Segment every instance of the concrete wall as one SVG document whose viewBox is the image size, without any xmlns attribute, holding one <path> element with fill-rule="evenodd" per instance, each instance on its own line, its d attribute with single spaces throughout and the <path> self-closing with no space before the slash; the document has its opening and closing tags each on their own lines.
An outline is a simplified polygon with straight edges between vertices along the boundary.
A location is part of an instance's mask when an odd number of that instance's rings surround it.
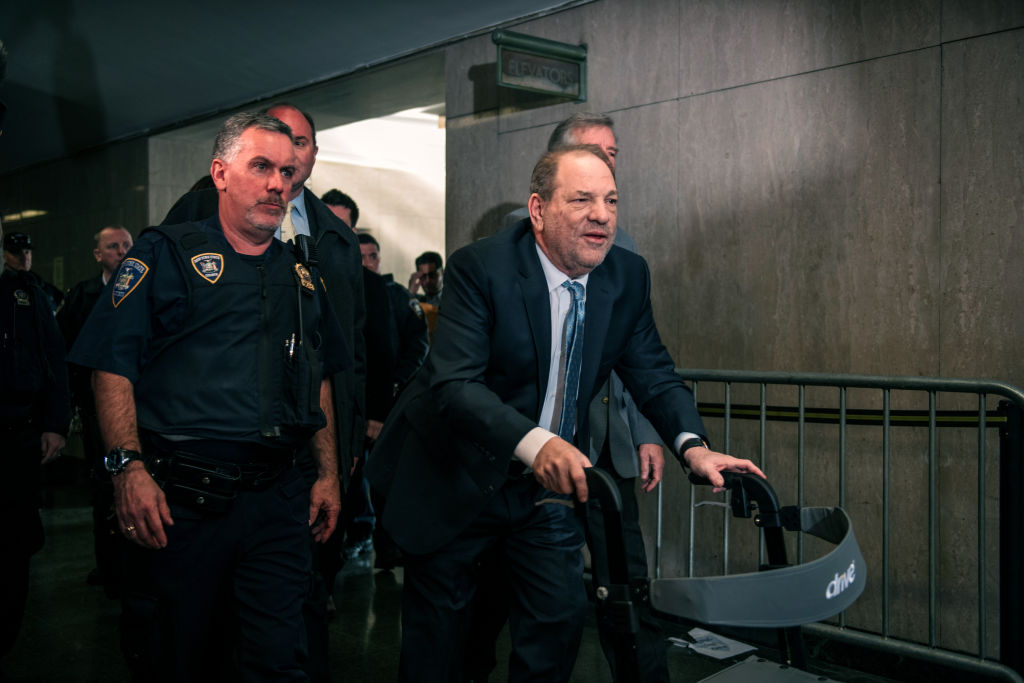
<svg viewBox="0 0 1024 683">
<path fill-rule="evenodd" d="M 669 347 L 682 366 L 992 377 L 1024 385 L 1024 365 L 1007 347 L 1024 334 L 1024 316 L 1010 314 L 1010 297 L 994 295 L 1019 283 L 1020 241 L 1011 238 L 1022 226 L 1022 39 L 1020 3 L 864 2 L 698 2 L 605 0 L 518 27 L 514 30 L 589 47 L 589 102 L 527 107 L 493 88 L 494 45 L 485 36 L 448 49 L 448 251 L 494 229 L 486 220 L 497 207 L 525 204 L 529 174 L 554 123 L 578 108 L 613 113 L 623 154 L 619 158 L 620 216 L 652 264 L 660 325 Z M 989 33 L 971 38 L 965 27 Z"/>
<path fill-rule="evenodd" d="M 147 200 L 148 154 L 145 140 L 137 139 L 103 147 L 68 158 L 9 173 L 0 178 L 0 215 L 14 211 L 44 211 L 45 215 L 25 220 L 4 220 L 4 232 L 24 231 L 33 237 L 33 271 L 59 287 L 68 289 L 81 280 L 95 276 L 100 271 L 91 252 L 95 246 L 93 235 L 107 225 L 122 225 L 136 235 L 147 225 Z"/>
<path fill-rule="evenodd" d="M 157 225 L 161 223 L 174 203 L 197 181 L 202 177 L 209 174 L 213 135 L 207 141 L 180 135 L 166 134 L 148 137 L 150 165 L 149 170 L 148 211 L 149 225 Z"/>
<path fill-rule="evenodd" d="M 611 112 L 619 138 L 620 223 L 628 227 L 652 267 L 654 311 L 666 345 L 680 367 L 993 378 L 1024 386 L 1024 362 L 1018 350 L 1024 324 L 1014 293 L 1024 285 L 1024 97 L 1024 4 L 1018 1 L 876 0 L 821 2 L 817 0 L 603 0 L 511 28 L 529 35 L 588 46 L 588 103 L 564 104 L 495 89 L 495 49 L 487 35 L 450 46 L 446 55 L 448 136 L 447 239 L 449 251 L 494 231 L 497 217 L 526 201 L 529 174 L 555 123 L 577 109 Z M 950 435 L 940 447 L 940 506 L 944 511 L 939 592 L 945 628 L 939 644 L 973 652 L 978 634 L 958 626 L 973 619 L 972 567 L 955 540 L 977 527 L 976 467 L 959 456 L 977 443 Z M 927 613 L 927 568 L 920 565 L 927 510 L 927 443 L 906 434 L 894 444 L 892 477 L 900 476 L 898 555 L 891 570 L 900 583 L 896 635 L 920 640 Z M 877 533 L 880 501 L 878 443 L 874 437 L 852 439 L 850 498 L 862 525 Z M 786 494 L 792 492 L 794 431 L 781 428 L 773 436 L 775 481 Z M 666 485 L 670 529 L 684 536 L 688 492 L 675 468 Z M 810 467 L 806 488 L 834 505 L 834 466 Z M 669 539 L 663 564 L 669 574 L 688 569 L 684 552 Z M 734 435 L 733 451 L 747 456 L 757 452 L 758 434 Z M 878 580 L 879 540 L 861 541 Z M 834 464 L 835 434 L 811 436 Z M 878 618 L 866 608 L 855 620 L 864 629 L 879 629 Z M 877 582 L 861 602 L 873 610 L 880 605 Z M 708 421 L 712 436 L 722 443 L 721 423 Z M 653 520 L 652 502 L 644 501 L 645 517 Z"/>
</svg>

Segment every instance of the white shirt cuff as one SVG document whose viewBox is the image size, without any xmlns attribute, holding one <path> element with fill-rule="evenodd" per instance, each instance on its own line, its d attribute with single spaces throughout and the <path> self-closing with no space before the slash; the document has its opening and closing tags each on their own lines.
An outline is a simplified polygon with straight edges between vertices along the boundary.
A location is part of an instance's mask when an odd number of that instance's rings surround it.
<svg viewBox="0 0 1024 683">
<path fill-rule="evenodd" d="M 679 458 L 683 456 L 683 454 L 679 452 L 681 445 L 687 440 L 693 438 L 702 438 L 699 434 L 687 432 L 681 432 L 675 439 L 673 444 L 674 446 L 674 452 L 678 454 Z"/>
<path fill-rule="evenodd" d="M 557 436 L 551 432 L 540 427 L 535 427 L 528 432 L 521 440 L 514 450 L 514 455 L 528 467 L 531 467 L 537 455 L 543 446 L 552 438 Z"/>
</svg>

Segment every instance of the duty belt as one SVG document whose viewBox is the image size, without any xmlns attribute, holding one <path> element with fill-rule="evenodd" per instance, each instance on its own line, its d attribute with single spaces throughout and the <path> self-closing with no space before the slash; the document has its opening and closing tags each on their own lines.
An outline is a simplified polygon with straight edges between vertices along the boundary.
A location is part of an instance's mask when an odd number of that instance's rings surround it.
<svg viewBox="0 0 1024 683">
<path fill-rule="evenodd" d="M 168 501 L 201 511 L 213 513 L 225 513 L 239 493 L 265 490 L 271 487 L 279 477 L 293 466 L 294 456 L 293 451 L 279 451 L 281 457 L 267 462 L 236 463 L 213 459 L 178 450 L 157 449 L 155 453 L 149 453 L 146 458 L 146 466 L 153 478 L 164 491 Z"/>
</svg>

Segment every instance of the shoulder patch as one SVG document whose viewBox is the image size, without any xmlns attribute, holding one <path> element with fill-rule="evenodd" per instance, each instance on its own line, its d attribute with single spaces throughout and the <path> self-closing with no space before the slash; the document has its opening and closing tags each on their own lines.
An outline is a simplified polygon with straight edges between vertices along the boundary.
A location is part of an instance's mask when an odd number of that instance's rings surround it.
<svg viewBox="0 0 1024 683">
<path fill-rule="evenodd" d="M 222 254 L 214 253 L 202 253 L 191 258 L 191 262 L 196 272 L 204 279 L 211 283 L 216 283 L 219 279 L 223 272 L 224 266 L 224 260 Z"/>
<path fill-rule="evenodd" d="M 112 302 L 115 308 L 133 291 L 144 278 L 148 272 L 149 268 L 146 264 L 135 258 L 126 258 L 122 263 L 115 277 L 115 281 L 112 290 Z"/>
</svg>

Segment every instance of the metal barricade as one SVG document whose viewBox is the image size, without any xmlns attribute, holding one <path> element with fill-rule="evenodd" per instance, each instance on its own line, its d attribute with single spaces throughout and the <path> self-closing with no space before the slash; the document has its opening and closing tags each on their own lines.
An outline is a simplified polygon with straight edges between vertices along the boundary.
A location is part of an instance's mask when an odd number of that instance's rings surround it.
<svg viewBox="0 0 1024 683">
<path fill-rule="evenodd" d="M 850 618 L 845 613 L 831 623 L 812 624 L 804 630 L 862 647 L 913 658 L 966 673 L 1019 682 L 1024 671 L 1024 391 L 999 381 L 742 371 L 676 370 L 692 387 L 715 449 L 750 458 L 767 472 L 777 489 L 780 479 L 773 472 L 795 472 L 796 505 L 806 505 L 808 470 L 821 471 L 818 454 L 835 453 L 834 500 L 822 501 L 817 480 L 814 493 L 818 500 L 851 510 L 862 546 L 871 551 L 868 570 L 875 578 L 860 602 L 879 607 Z M 697 492 L 691 486 L 685 549 L 674 547 L 674 557 L 686 552 L 685 571 L 694 576 Z M 973 538 L 957 533 L 959 518 L 949 523 L 948 505 L 975 496 Z M 666 559 L 664 486 L 658 487 L 655 576 L 659 578 Z M 894 604 L 900 604 L 898 616 L 906 622 L 905 604 L 927 615 L 927 633 L 909 634 L 894 626 Z M 911 538 L 927 549 L 926 571 L 909 570 L 895 558 Z M 718 523 L 723 527 L 721 566 L 711 573 L 730 573 L 728 511 Z M 856 518 L 858 505 L 869 515 L 879 506 L 879 534 Z M 908 524 L 903 495 L 919 501 L 920 519 Z M 910 468 L 920 474 L 893 481 L 893 471 Z M 940 560 L 956 567 L 940 576 Z M 940 430 L 952 444 L 944 450 L 940 444 Z M 802 539 L 796 547 L 796 557 L 803 562 Z M 974 645 L 964 644 L 964 634 L 973 634 Z M 878 462 L 877 480 L 867 462 Z M 973 573 L 961 571 L 961 564 L 973 564 Z M 907 594 L 920 594 L 925 600 L 908 600 Z M 920 449 L 902 443 L 920 441 Z M 963 479 L 974 473 L 976 482 Z"/>
</svg>

